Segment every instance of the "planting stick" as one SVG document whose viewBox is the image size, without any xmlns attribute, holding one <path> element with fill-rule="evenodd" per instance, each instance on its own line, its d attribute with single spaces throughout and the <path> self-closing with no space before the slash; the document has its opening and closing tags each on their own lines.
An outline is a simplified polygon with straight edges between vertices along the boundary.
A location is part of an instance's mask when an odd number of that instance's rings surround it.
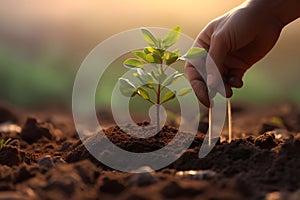
<svg viewBox="0 0 300 200">
<path fill-rule="evenodd" d="M 208 118 L 209 127 L 208 125 L 208 132 L 209 136 L 208 141 L 208 145 L 211 146 L 212 134 L 212 108 L 210 105 L 209 109 Z"/>
<path fill-rule="evenodd" d="M 228 122 L 228 130 L 229 142 L 233 141 L 232 140 L 232 118 L 231 107 L 230 98 L 227 98 L 227 106 Z"/>
</svg>

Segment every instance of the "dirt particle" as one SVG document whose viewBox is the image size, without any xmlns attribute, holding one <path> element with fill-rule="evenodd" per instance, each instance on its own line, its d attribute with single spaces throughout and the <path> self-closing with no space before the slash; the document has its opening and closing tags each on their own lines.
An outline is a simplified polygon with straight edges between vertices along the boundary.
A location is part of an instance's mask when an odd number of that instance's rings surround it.
<svg viewBox="0 0 300 200">
<path fill-rule="evenodd" d="M 128 182 L 129 182 L 129 185 L 133 186 L 135 185 L 141 187 L 149 186 L 150 185 L 154 184 L 158 182 L 158 178 L 151 173 L 140 173 L 132 175 Z"/>
<path fill-rule="evenodd" d="M 33 118 L 28 118 L 22 130 L 21 134 L 21 138 L 31 144 L 37 141 L 41 138 L 44 137 L 50 140 L 52 137 L 54 130 L 52 125 L 48 123 L 39 122 L 37 119 Z"/>
<path fill-rule="evenodd" d="M 104 178 L 103 183 L 100 187 L 100 191 L 105 193 L 114 194 L 116 195 L 121 193 L 121 192 L 125 190 L 125 186 L 118 181 L 118 180 L 105 179 Z"/>
<path fill-rule="evenodd" d="M 274 133 L 272 132 L 267 132 L 257 137 L 254 142 L 254 145 L 259 147 L 263 149 L 270 149 L 276 146 L 277 146 L 277 142 L 276 142 Z"/>
<path fill-rule="evenodd" d="M 24 152 L 20 151 L 19 149 L 10 145 L 5 145 L 0 152 L 0 164 L 3 165 L 12 166 L 20 164 L 22 161 L 24 156 Z"/>
<path fill-rule="evenodd" d="M 48 155 L 44 157 L 39 160 L 38 163 L 39 168 L 43 170 L 47 170 L 54 167 L 53 159 L 52 159 L 50 155 Z"/>
</svg>

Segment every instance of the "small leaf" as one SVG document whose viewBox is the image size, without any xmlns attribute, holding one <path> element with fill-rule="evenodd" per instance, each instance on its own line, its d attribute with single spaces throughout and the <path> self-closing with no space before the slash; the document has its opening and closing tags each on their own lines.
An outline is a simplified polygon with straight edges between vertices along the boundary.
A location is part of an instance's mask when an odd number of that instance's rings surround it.
<svg viewBox="0 0 300 200">
<path fill-rule="evenodd" d="M 137 59 L 133 58 L 130 58 L 126 60 L 123 62 L 123 64 L 126 68 L 133 69 L 143 68 L 143 65 L 141 61 Z"/>
<path fill-rule="evenodd" d="M 175 92 L 171 91 L 167 91 L 169 92 L 166 92 L 162 98 L 161 103 L 162 104 L 176 97 L 176 96 Z"/>
<path fill-rule="evenodd" d="M 160 66 L 157 70 L 158 74 L 160 75 L 164 74 L 163 68 L 161 67 Z"/>
<path fill-rule="evenodd" d="M 179 80 L 179 78 L 185 74 L 181 73 L 180 73 L 176 71 L 177 72 L 175 72 L 166 78 L 162 83 L 163 86 L 167 86 L 171 84 L 177 82 L 175 81 Z"/>
<path fill-rule="evenodd" d="M 192 60 L 198 58 L 202 58 L 200 57 L 206 56 L 207 52 L 204 48 L 194 47 L 190 49 L 189 49 L 187 53 L 181 57 L 179 58 L 182 60 Z"/>
<path fill-rule="evenodd" d="M 164 37 L 163 42 L 163 47 L 166 49 L 172 46 L 173 45 L 179 40 L 180 36 L 181 30 L 179 26 L 177 26 L 175 27 L 167 33 L 168 34 Z"/>
<path fill-rule="evenodd" d="M 152 75 L 148 73 L 141 69 L 138 69 L 137 72 L 139 76 L 140 77 L 147 83 L 153 83 L 154 81 Z"/>
<path fill-rule="evenodd" d="M 144 50 L 145 53 L 148 54 L 152 53 L 156 50 L 154 48 L 150 47 L 145 47 Z"/>
<path fill-rule="evenodd" d="M 141 87 L 137 89 L 137 94 L 142 97 L 142 98 L 146 100 L 150 100 L 150 96 L 148 92 L 142 88 Z"/>
<path fill-rule="evenodd" d="M 183 88 L 179 90 L 177 94 L 179 96 L 183 96 L 190 93 L 192 90 L 191 88 Z"/>
<path fill-rule="evenodd" d="M 159 82 L 160 83 L 164 82 L 164 81 L 167 77 L 168 76 L 164 73 L 160 74 L 157 76 L 158 83 Z"/>
<path fill-rule="evenodd" d="M 144 39 L 149 45 L 153 47 L 157 47 L 158 46 L 158 42 L 157 40 L 149 30 L 145 28 L 141 28 L 142 34 L 144 38 Z"/>
<path fill-rule="evenodd" d="M 171 52 L 173 53 L 168 53 L 165 55 L 166 63 L 168 66 L 174 63 L 178 60 L 179 55 L 176 53 L 175 53 Z"/>
<path fill-rule="evenodd" d="M 152 54 L 150 53 L 146 55 L 146 62 L 150 63 L 154 63 L 154 58 Z"/>
<path fill-rule="evenodd" d="M 152 55 L 154 59 L 154 63 L 159 64 L 163 63 L 162 62 L 162 59 L 160 55 L 155 52 L 151 53 L 151 55 Z"/>
<path fill-rule="evenodd" d="M 155 79 L 157 83 L 157 77 L 153 71 L 151 71 L 151 76 L 152 74 L 153 79 Z"/>
<path fill-rule="evenodd" d="M 136 87 L 127 79 L 123 78 L 119 78 L 120 85 L 120 89 L 119 87 L 121 93 L 125 96 L 128 97 L 133 97 L 136 93 Z"/>
<path fill-rule="evenodd" d="M 146 59 L 146 55 L 147 55 L 144 51 L 136 50 L 137 51 L 132 51 L 133 54 L 139 58 L 140 58 L 145 61 L 148 61 Z"/>
<path fill-rule="evenodd" d="M 4 145 L 6 145 L 13 139 L 9 138 L 4 142 Z"/>
</svg>

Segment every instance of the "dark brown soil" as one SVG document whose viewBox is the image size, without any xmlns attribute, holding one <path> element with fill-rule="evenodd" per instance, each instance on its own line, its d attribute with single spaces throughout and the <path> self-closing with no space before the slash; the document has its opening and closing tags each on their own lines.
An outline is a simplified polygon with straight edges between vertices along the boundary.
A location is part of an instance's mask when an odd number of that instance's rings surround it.
<svg viewBox="0 0 300 200">
<path fill-rule="evenodd" d="M 116 171 L 104 165 L 91 156 L 77 136 L 71 119 L 66 115 L 51 114 L 33 115 L 17 111 L 9 109 L 5 106 L 0 107 L 0 139 L 13 138 L 0 152 L 0 199 L 121 199 L 132 200 L 163 199 L 213 199 L 217 200 L 262 199 L 272 200 L 279 199 L 300 199 L 300 111 L 296 106 L 289 104 L 278 104 L 266 109 L 246 109 L 242 107 L 233 109 L 234 131 L 235 139 L 229 144 L 226 139 L 226 128 L 223 135 L 214 148 L 205 158 L 199 159 L 198 152 L 205 135 L 200 131 L 207 128 L 207 124 L 204 118 L 200 124 L 200 129 L 189 148 L 179 159 L 168 166 L 156 172 L 137 174 Z M 177 128 L 170 126 L 166 126 L 156 135 L 146 139 L 133 137 L 125 133 L 123 129 L 135 131 L 130 124 L 121 128 L 113 125 L 105 130 L 106 136 L 115 144 L 124 149 L 134 152 L 148 152 L 159 149 L 167 145 L 177 133 Z M 92 136 L 86 142 L 90 141 L 101 146 L 101 138 Z M 138 124 L 149 130 L 153 128 L 146 121 Z"/>
</svg>

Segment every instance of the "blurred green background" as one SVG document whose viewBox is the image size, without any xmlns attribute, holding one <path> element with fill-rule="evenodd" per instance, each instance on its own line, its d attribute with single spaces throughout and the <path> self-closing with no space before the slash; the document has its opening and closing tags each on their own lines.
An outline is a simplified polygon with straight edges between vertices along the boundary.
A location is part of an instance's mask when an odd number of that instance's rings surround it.
<svg viewBox="0 0 300 200">
<path fill-rule="evenodd" d="M 210 21 L 243 2 L 242 0 L 184 0 L 168 0 L 162 1 L 158 0 L 146 1 L 137 0 L 123 1 L 116 0 L 104 1 L 43 0 L 45 1 L 31 0 L 18 1 L 14 0 L 1 0 L 0 5 L 0 100 L 9 102 L 17 106 L 30 107 L 37 107 L 49 105 L 62 105 L 67 107 L 71 106 L 71 98 L 73 82 L 77 71 L 81 63 L 88 53 L 100 42 L 115 34 L 130 29 L 142 27 L 160 27 L 171 28 L 178 25 L 182 28 L 182 32 L 194 38 Z M 244 80 L 245 84 L 243 88 L 234 91 L 234 101 L 243 101 L 258 104 L 262 104 L 284 100 L 299 102 L 300 98 L 300 87 L 299 83 L 300 61 L 300 20 L 294 22 L 284 29 L 277 45 L 263 60 L 255 65 L 246 75 Z M 101 94 L 97 96 L 97 103 L 104 105 L 109 104 L 109 98 L 104 94 L 108 93 L 111 87 L 109 82 L 102 90 Z M 110 74 L 117 74 L 124 70 L 119 62 L 120 70 L 116 67 L 106 73 Z M 108 78 L 107 81 L 115 79 Z"/>
</svg>

